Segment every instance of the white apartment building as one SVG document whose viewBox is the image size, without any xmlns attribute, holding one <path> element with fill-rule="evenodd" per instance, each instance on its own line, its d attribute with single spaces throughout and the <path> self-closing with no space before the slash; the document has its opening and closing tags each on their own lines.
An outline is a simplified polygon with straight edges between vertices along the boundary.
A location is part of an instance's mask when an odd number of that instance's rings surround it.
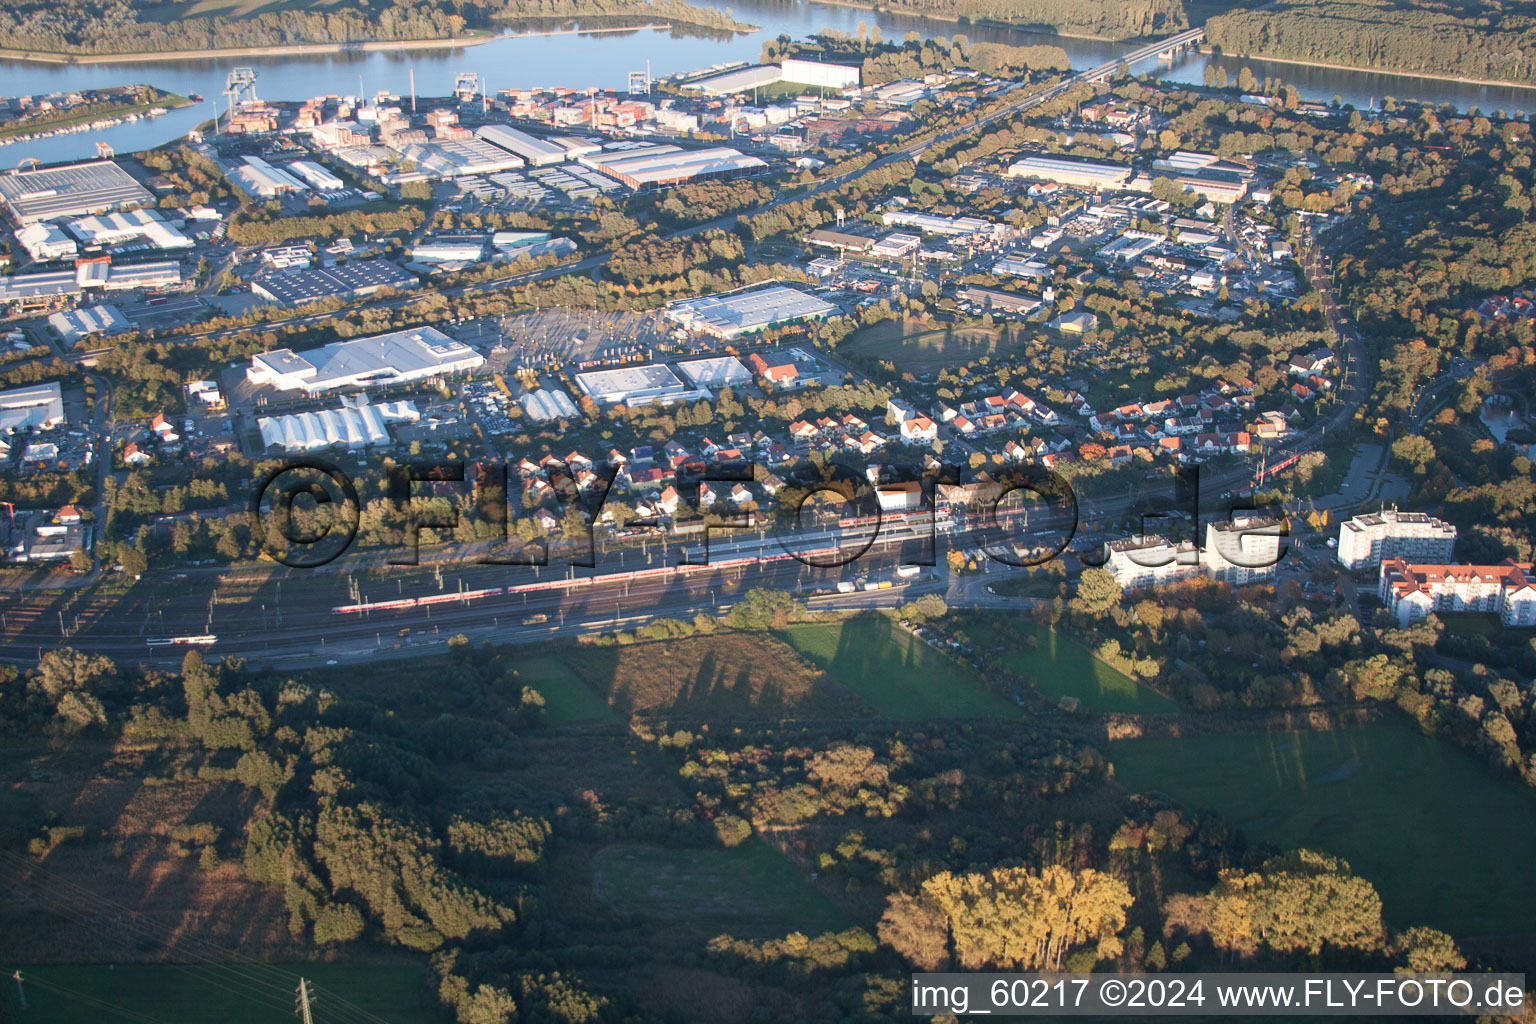
<svg viewBox="0 0 1536 1024">
<path fill-rule="evenodd" d="M 1455 527 L 1439 519 L 1417 512 L 1400 512 L 1394 508 L 1377 513 L 1360 515 L 1340 524 L 1337 558 L 1340 565 L 1349 570 L 1374 567 L 1390 559 L 1399 558 L 1419 563 L 1445 563 L 1452 557 L 1457 531 Z"/>
<path fill-rule="evenodd" d="M 1106 544 L 1109 559 L 1105 566 L 1124 590 L 1169 584 L 1199 577 L 1203 572 L 1200 553 L 1191 542 L 1174 543 L 1161 536 L 1145 535 L 1112 541 Z"/>
<path fill-rule="evenodd" d="M 1433 612 L 1458 611 L 1497 613 L 1506 627 L 1536 627 L 1536 581 L 1531 564 L 1517 564 L 1511 561 L 1498 565 L 1412 564 L 1400 557 L 1381 562 L 1378 594 L 1385 605 L 1395 616 L 1400 627 L 1405 627 Z"/>
<path fill-rule="evenodd" d="M 1283 551 L 1288 531 L 1281 521 L 1273 517 L 1253 515 L 1207 524 L 1203 557 L 1206 569 L 1214 579 L 1234 584 L 1242 584 L 1274 576 Z"/>
</svg>

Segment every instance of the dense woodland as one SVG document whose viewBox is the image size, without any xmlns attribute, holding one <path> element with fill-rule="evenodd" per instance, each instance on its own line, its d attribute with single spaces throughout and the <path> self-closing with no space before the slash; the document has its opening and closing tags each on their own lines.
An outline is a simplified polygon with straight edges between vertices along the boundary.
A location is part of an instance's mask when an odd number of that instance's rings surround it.
<svg viewBox="0 0 1536 1024">
<path fill-rule="evenodd" d="M 1083 0 L 1071 3 L 1061 3 L 1050 0 L 893 0 L 880 6 L 897 12 L 944 18 L 1000 22 L 1021 27 L 1053 29 L 1064 34 L 1126 39 L 1163 35 L 1188 27 L 1184 6 L 1180 0 Z"/>
<path fill-rule="evenodd" d="M 1432 0 L 1408 5 L 1382 0 L 1288 0 L 1262 10 L 1236 10 L 1211 18 L 1206 25 L 1208 43 L 1229 53 L 1354 66 L 1381 70 L 1527 83 L 1536 81 L 1536 64 L 1531 55 L 1536 43 L 1536 23 L 1527 4 L 1498 0 L 1469 4 L 1451 0 Z"/>
<path fill-rule="evenodd" d="M 191 50 L 458 38 L 471 31 L 498 30 L 498 22 L 514 19 L 629 17 L 694 25 L 719 30 L 741 30 L 747 28 L 717 9 L 693 6 L 682 0 L 490 0 L 486 2 L 445 2 L 441 0 L 398 0 L 378 9 L 367 3 L 284 5 L 281 10 L 260 10 L 246 17 L 183 17 L 179 2 L 150 4 L 119 0 L 68 0 L 64 4 L 37 0 L 5 0 L 0 3 L 0 39 L 6 49 L 85 54 L 136 53 Z"/>
</svg>

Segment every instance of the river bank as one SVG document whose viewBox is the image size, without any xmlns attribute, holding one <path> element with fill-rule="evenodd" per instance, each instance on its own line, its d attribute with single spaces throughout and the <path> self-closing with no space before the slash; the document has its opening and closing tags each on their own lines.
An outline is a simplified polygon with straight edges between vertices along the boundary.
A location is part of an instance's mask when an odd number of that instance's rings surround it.
<svg viewBox="0 0 1536 1024">
<path fill-rule="evenodd" d="M 976 19 L 955 15 L 936 12 L 907 11 L 882 5 L 859 2 L 855 0 L 815 0 L 819 4 L 835 6 L 927 21 L 1011 32 L 1027 32 L 1064 38 L 1098 42 L 1139 44 L 1152 41 L 1145 38 L 1120 38 L 1095 34 L 1062 31 L 1053 27 L 1048 34 L 1039 29 L 988 18 Z M 885 42 L 898 42 L 888 38 Z"/>
<path fill-rule="evenodd" d="M 1395 77 L 1424 79 L 1484 87 L 1511 88 L 1531 90 L 1536 94 L 1536 83 L 1501 80 L 1480 79 L 1470 77 L 1367 66 L 1346 65 L 1310 60 L 1284 58 L 1263 54 L 1236 53 L 1212 47 L 1207 43 L 1201 51 L 1224 59 L 1241 60 L 1254 60 L 1335 71 L 1375 74 Z"/>
<path fill-rule="evenodd" d="M 489 33 L 478 33 L 467 36 L 427 40 L 376 41 L 333 43 L 293 44 L 281 46 L 161 51 L 115 54 L 65 54 L 0 49 L 0 59 L 63 65 L 84 65 L 214 59 L 228 57 L 263 57 L 335 54 L 353 52 L 375 52 L 403 50 L 459 48 L 483 44 L 502 37 Z"/>
</svg>

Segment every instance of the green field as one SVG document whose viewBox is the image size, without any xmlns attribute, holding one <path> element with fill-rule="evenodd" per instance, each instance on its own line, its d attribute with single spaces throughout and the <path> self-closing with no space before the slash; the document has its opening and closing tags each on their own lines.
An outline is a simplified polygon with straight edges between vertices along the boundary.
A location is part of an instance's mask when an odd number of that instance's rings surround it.
<svg viewBox="0 0 1536 1024">
<path fill-rule="evenodd" d="M 1025 714 L 1008 699 L 986 687 L 976 675 L 895 625 L 882 615 L 867 615 L 831 624 L 811 623 L 791 625 L 781 634 L 794 648 L 888 718 L 903 720 L 986 717 L 1022 718 Z"/>
<path fill-rule="evenodd" d="M 836 354 L 874 361 L 892 361 L 898 371 L 922 374 L 948 367 L 966 364 L 986 356 L 998 359 L 1023 351 L 1026 336 L 1024 332 L 999 329 L 971 328 L 923 330 L 896 320 L 887 320 L 856 331 L 838 346 Z"/>
<path fill-rule="evenodd" d="M 809 884 L 789 861 L 757 838 L 734 849 L 675 849 L 646 845 L 617 845 L 604 848 L 593 857 L 594 884 L 598 898 L 617 911 L 641 914 L 670 926 L 709 935 L 728 933 L 738 937 L 781 936 L 796 929 L 809 935 L 849 927 L 849 920 L 831 901 Z"/>
<path fill-rule="evenodd" d="M 1389 922 L 1395 927 L 1423 923 L 1463 936 L 1536 935 L 1536 882 L 1529 869 L 1530 851 L 1536 848 L 1536 799 L 1527 788 L 1496 778 L 1471 755 L 1398 722 L 1329 732 L 1211 735 L 1117 741 L 1108 748 L 1119 781 L 1132 792 L 1161 791 L 1192 808 L 1212 808 L 1255 841 L 1318 849 L 1341 856 L 1380 890 Z"/>
<path fill-rule="evenodd" d="M 1037 645 L 1034 649 L 1016 649 L 1000 659 L 1007 669 L 1029 680 L 1037 692 L 1053 700 L 1069 696 L 1078 699 L 1082 710 L 1095 713 L 1164 714 L 1178 712 L 1178 705 L 1097 658 L 1083 646 L 1061 633 L 1032 622 L 1014 622 L 1014 627 L 1021 635 L 1034 638 Z M 981 620 L 967 622 L 963 629 L 974 641 L 984 646 L 1007 642 Z"/>
<path fill-rule="evenodd" d="M 517 661 L 518 681 L 537 690 L 545 700 L 550 726 L 560 726 L 590 722 L 618 722 L 617 718 L 605 702 L 562 662 L 551 656 L 537 656 Z"/>
<path fill-rule="evenodd" d="M 301 976 L 310 983 L 316 1021 L 358 1019 L 363 1010 L 391 1024 L 435 1024 L 442 1020 L 442 1009 L 429 1000 L 426 972 L 422 964 L 352 966 L 327 964 L 273 965 L 247 963 L 237 967 L 165 965 L 61 966 L 22 968 L 29 1010 L 19 1012 L 16 984 L 8 976 L 0 994 L 0 1019 L 38 1024 L 98 1024 L 111 1021 L 175 1022 L 179 1024 L 225 1024 L 230 1021 L 293 1020 L 295 988 Z"/>
</svg>

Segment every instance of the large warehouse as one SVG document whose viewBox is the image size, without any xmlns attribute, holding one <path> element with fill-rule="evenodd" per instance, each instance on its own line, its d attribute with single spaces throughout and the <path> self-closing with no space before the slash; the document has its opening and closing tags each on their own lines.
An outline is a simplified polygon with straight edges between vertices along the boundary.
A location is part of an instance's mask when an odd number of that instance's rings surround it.
<svg viewBox="0 0 1536 1024">
<path fill-rule="evenodd" d="M 307 191 L 306 182 L 256 156 L 243 156 L 242 163 L 227 167 L 229 177 L 249 194 L 263 198 L 270 198 L 281 194 Z"/>
<path fill-rule="evenodd" d="M 712 96 L 731 95 L 774 84 L 782 80 L 781 68 L 773 65 L 758 65 L 685 83 L 681 88 L 699 91 Z"/>
<path fill-rule="evenodd" d="M 287 306 L 294 307 L 330 298 L 349 299 L 371 295 L 385 288 L 403 290 L 415 287 L 420 283 L 415 276 L 388 260 L 377 258 L 347 262 L 330 267 L 293 267 L 272 272 L 252 282 L 251 289 L 253 293 Z"/>
<path fill-rule="evenodd" d="M 736 357 L 726 356 L 685 361 L 677 364 L 677 368 L 695 387 L 717 389 L 748 383 L 752 380 L 751 372 Z"/>
<path fill-rule="evenodd" d="M 125 212 L 115 212 L 92 216 L 73 221 L 68 224 L 68 230 L 83 243 L 90 245 L 115 246 L 142 239 L 148 245 L 162 249 L 191 248 L 194 241 L 164 219 L 160 212 L 150 209 L 139 209 Z"/>
<path fill-rule="evenodd" d="M 781 67 L 781 80 L 788 83 L 818 86 L 840 90 L 859 86 L 861 81 L 861 70 L 859 66 L 804 60 L 791 58 L 783 61 Z"/>
<path fill-rule="evenodd" d="M 780 284 L 747 291 L 678 301 L 666 308 L 664 315 L 686 328 L 727 340 L 778 325 L 809 319 L 823 319 L 841 313 L 839 307 L 816 296 Z"/>
<path fill-rule="evenodd" d="M 600 405 L 624 404 L 628 405 L 663 404 L 711 398 L 710 392 L 703 388 L 691 388 L 680 380 L 669 367 L 660 363 L 607 370 L 593 371 L 575 375 L 575 381 L 585 394 Z"/>
<path fill-rule="evenodd" d="M 477 137 L 509 151 L 524 159 L 531 166 L 546 166 L 565 162 L 570 158 L 564 146 L 533 136 L 513 128 L 500 125 L 486 125 L 475 131 Z"/>
<path fill-rule="evenodd" d="M 24 225 L 67 217 L 79 217 L 119 209 L 133 205 L 153 205 L 153 196 L 113 161 L 97 161 L 62 167 L 29 171 L 13 171 L 0 176 L 0 198 L 18 223 Z"/>
<path fill-rule="evenodd" d="M 96 334 L 112 334 L 130 331 L 133 326 L 114 305 L 103 304 L 70 311 L 60 311 L 48 316 L 48 321 L 67 346 L 72 346 L 84 338 Z"/>
<path fill-rule="evenodd" d="M 30 428 L 48 429 L 65 423 L 60 383 L 52 382 L 0 392 L 0 435 Z"/>
<path fill-rule="evenodd" d="M 1064 185 L 1096 189 L 1124 187 L 1133 172 L 1129 166 L 1043 156 L 1027 156 L 1011 164 L 1009 176 L 1036 179 Z"/>
<path fill-rule="evenodd" d="M 254 355 L 246 376 L 252 384 L 286 391 L 303 390 L 312 394 L 342 388 L 403 383 L 478 368 L 486 362 L 481 354 L 431 327 L 422 327 L 361 339 L 333 343 L 300 355 L 285 348 Z"/>
<path fill-rule="evenodd" d="M 576 405 L 564 391 L 556 388 L 545 388 L 528 393 L 520 400 L 525 415 L 535 422 L 544 422 L 554 419 L 577 419 L 580 414 Z"/>
<path fill-rule="evenodd" d="M 402 152 L 404 159 L 414 163 L 417 168 L 415 174 L 432 179 L 452 179 L 518 169 L 524 166 L 524 159 L 479 138 L 436 141 L 422 145 L 409 145 Z"/>
<path fill-rule="evenodd" d="M 264 449 L 295 453 L 338 447 L 353 449 L 391 443 L 386 422 L 397 421 L 412 422 L 420 418 L 413 403 L 398 400 L 376 406 L 365 403 L 358 405 L 345 405 L 338 409 L 258 418 L 257 423 Z"/>
<path fill-rule="evenodd" d="M 608 150 L 580 157 L 579 163 L 610 176 L 636 191 L 707 178 L 735 177 L 755 173 L 768 167 L 765 161 L 728 147 L 714 147 L 696 150 L 685 150 L 671 145 L 657 145 L 632 149 Z"/>
</svg>

